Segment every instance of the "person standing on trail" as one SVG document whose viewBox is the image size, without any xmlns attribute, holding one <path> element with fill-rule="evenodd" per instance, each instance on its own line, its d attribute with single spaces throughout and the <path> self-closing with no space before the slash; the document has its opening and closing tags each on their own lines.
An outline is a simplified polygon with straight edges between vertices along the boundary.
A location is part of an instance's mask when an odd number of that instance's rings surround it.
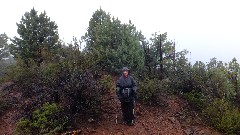
<svg viewBox="0 0 240 135">
<path fill-rule="evenodd" d="M 133 77 L 129 75 L 129 71 L 130 71 L 127 67 L 123 67 L 122 71 L 123 73 L 122 75 L 116 83 L 116 92 L 117 96 L 121 103 L 121 107 L 123 115 L 123 119 L 126 124 L 130 125 L 134 125 L 135 123 L 134 108 L 135 100 L 137 96 L 137 86 L 136 82 Z"/>
</svg>

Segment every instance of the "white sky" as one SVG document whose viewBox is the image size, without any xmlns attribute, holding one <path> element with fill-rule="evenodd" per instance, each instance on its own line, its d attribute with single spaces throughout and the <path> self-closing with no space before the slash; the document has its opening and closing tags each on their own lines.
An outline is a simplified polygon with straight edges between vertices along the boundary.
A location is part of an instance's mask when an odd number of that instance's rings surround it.
<svg viewBox="0 0 240 135">
<path fill-rule="evenodd" d="M 239 0 L 117 0 L 38 0 L 0 0 L 0 14 L 1 18 L 0 25 L 0 33 L 5 33 L 11 37 L 17 36 L 17 29 L 16 22 L 19 22 L 23 14 L 30 11 L 33 7 L 40 12 L 46 11 L 51 20 L 55 21 L 59 27 L 59 32 L 60 38 L 69 43 L 74 35 L 79 38 L 85 34 L 88 23 L 94 11 L 101 8 L 112 15 L 119 18 L 122 22 L 126 22 L 130 19 L 137 29 L 142 31 L 145 36 L 149 38 L 152 33 L 160 31 L 161 33 L 167 32 L 169 36 L 169 39 L 175 40 L 177 44 L 178 50 L 186 49 L 192 52 L 191 61 L 200 60 L 206 62 L 210 60 L 210 58 L 216 57 L 218 60 L 229 61 L 234 57 L 240 60 L 240 2 Z"/>
</svg>

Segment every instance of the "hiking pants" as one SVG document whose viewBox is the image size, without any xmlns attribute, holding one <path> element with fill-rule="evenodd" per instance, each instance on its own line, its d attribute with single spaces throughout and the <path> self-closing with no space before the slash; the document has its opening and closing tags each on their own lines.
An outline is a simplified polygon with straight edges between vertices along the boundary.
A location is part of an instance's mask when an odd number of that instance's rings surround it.
<svg viewBox="0 0 240 135">
<path fill-rule="evenodd" d="M 126 102 L 122 101 L 121 103 L 121 107 L 123 116 L 123 120 L 128 123 L 131 123 L 133 119 L 134 120 L 135 120 L 134 111 L 134 102 Z"/>
</svg>

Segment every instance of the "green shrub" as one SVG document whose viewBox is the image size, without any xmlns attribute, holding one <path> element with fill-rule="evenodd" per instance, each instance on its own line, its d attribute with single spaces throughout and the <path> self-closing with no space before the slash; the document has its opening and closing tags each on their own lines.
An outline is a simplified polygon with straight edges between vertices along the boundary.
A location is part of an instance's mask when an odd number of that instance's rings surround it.
<svg viewBox="0 0 240 135">
<path fill-rule="evenodd" d="M 109 90 L 112 88 L 112 81 L 113 81 L 111 76 L 109 75 L 103 75 L 103 76 L 99 81 L 100 84 L 104 89 Z"/>
<path fill-rule="evenodd" d="M 19 91 L 22 92 L 24 97 L 32 97 L 34 92 L 37 84 L 41 83 L 39 71 L 40 68 L 36 66 L 36 65 L 32 63 L 31 66 L 27 67 L 27 66 L 23 64 L 22 60 L 18 60 L 17 63 L 10 68 L 9 67 L 8 75 L 7 77 L 19 87 Z M 34 86 L 35 88 L 33 88 Z"/>
<path fill-rule="evenodd" d="M 4 79 L 2 78 L 5 77 L 9 67 L 13 65 L 14 65 L 15 61 L 11 58 L 7 60 L 1 60 L 0 58 L 0 80 Z"/>
<path fill-rule="evenodd" d="M 59 68 L 60 68 L 59 64 L 49 63 L 51 64 L 44 65 L 42 69 L 42 75 L 47 78 L 52 79 L 56 79 L 57 73 L 59 72 Z"/>
<path fill-rule="evenodd" d="M 138 96 L 141 101 L 145 104 L 152 104 L 154 101 L 154 95 L 158 92 L 159 88 L 159 83 L 160 81 L 156 79 L 145 79 L 144 81 L 140 82 L 139 83 L 139 87 Z"/>
<path fill-rule="evenodd" d="M 98 117 L 101 107 L 101 98 L 107 89 L 109 90 L 112 85 L 111 76 L 103 76 L 99 81 L 99 75 L 94 71 L 90 69 L 84 70 L 78 65 L 68 61 L 63 60 L 58 63 L 44 63 L 39 67 L 33 64 L 31 67 L 26 67 L 21 61 L 16 64 L 12 70 L 12 78 L 21 92 L 23 92 L 23 97 L 30 97 L 34 100 L 29 104 L 29 108 L 32 109 L 46 102 L 60 102 L 64 107 L 69 108 L 68 115 L 73 115 L 76 113 L 84 113 L 87 115 L 91 115 L 91 117 Z"/>
<path fill-rule="evenodd" d="M 31 66 L 27 67 L 29 66 L 24 65 L 23 61 L 19 59 L 18 59 L 15 65 L 12 66 L 8 72 L 8 74 L 7 72 L 9 78 L 13 81 L 20 84 L 27 81 L 26 78 L 32 77 L 30 78 L 36 77 L 37 73 L 38 70 L 36 65 L 32 63 L 31 62 Z M 28 79 L 30 80 L 32 79 Z"/>
<path fill-rule="evenodd" d="M 59 92 L 61 99 L 61 100 L 70 110 L 71 114 L 79 113 L 83 114 L 87 117 L 92 117 L 96 118 L 100 116 L 101 103 L 101 99 L 104 94 L 106 93 L 106 89 L 104 88 L 103 84 L 99 83 L 99 78 L 97 78 L 98 74 L 90 70 L 86 70 L 82 71 L 79 69 L 71 70 L 72 68 L 68 66 L 70 65 L 65 65 L 61 67 L 61 68 L 58 81 L 59 85 L 55 85 L 58 86 L 57 90 L 62 90 Z"/>
<path fill-rule="evenodd" d="M 205 99 L 204 95 L 200 92 L 199 92 L 192 91 L 188 93 L 184 93 L 184 97 L 190 102 L 191 106 L 195 107 L 195 108 L 200 110 L 204 107 L 206 103 L 205 104 Z"/>
<path fill-rule="evenodd" d="M 31 124 L 31 121 L 27 119 L 23 118 L 21 118 L 17 123 L 16 125 L 15 134 L 18 135 L 24 134 L 29 135 L 33 134 L 34 131 L 32 130 L 34 130 Z"/>
<path fill-rule="evenodd" d="M 60 131 L 64 129 L 68 121 L 67 117 L 63 117 L 63 115 L 61 114 L 63 111 L 63 109 L 55 104 L 54 102 L 53 104 L 45 103 L 41 108 L 36 110 L 32 113 L 32 119 L 22 118 L 17 122 L 16 127 L 15 134 L 20 135 L 25 134 L 29 135 L 36 134 L 49 134 L 47 133 L 55 134 Z"/>
<path fill-rule="evenodd" d="M 222 132 L 229 134 L 240 134 L 240 113 L 237 107 L 231 105 L 231 103 L 222 99 L 214 99 L 212 103 L 210 103 L 207 108 L 203 110 L 203 113 L 205 117 L 211 124 L 214 128 Z"/>
<path fill-rule="evenodd" d="M 61 70 L 60 71 L 61 65 L 61 64 L 50 63 L 48 64 L 44 64 L 46 65 L 42 66 L 41 71 L 41 79 L 45 86 L 49 86 L 47 87 L 51 86 L 51 88 L 57 89 L 57 88 L 59 85 Z"/>
</svg>

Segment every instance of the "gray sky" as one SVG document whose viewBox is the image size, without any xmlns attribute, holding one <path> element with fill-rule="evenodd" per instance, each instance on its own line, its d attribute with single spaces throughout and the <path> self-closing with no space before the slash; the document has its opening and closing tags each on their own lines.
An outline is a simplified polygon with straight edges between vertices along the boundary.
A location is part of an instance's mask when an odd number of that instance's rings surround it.
<svg viewBox="0 0 240 135">
<path fill-rule="evenodd" d="M 152 33 L 159 31 L 163 33 L 167 31 L 169 39 L 176 40 L 178 50 L 186 49 L 191 52 L 191 61 L 200 60 L 206 62 L 211 58 L 216 57 L 218 60 L 229 61 L 234 57 L 240 60 L 240 14 L 240 0 L 117 0 L 38 0 L 0 0 L 0 14 L 1 18 L 0 25 L 0 33 L 5 32 L 9 37 L 17 36 L 17 29 L 16 22 L 19 22 L 22 16 L 25 12 L 30 11 L 33 7 L 40 12 L 46 11 L 51 20 L 55 21 L 59 27 L 59 32 L 60 38 L 69 43 L 74 35 L 79 38 L 85 33 L 90 18 L 94 11 L 101 8 L 112 15 L 119 18 L 123 22 L 128 22 L 129 18 L 139 31 L 140 29 L 146 37 L 150 37 Z"/>
</svg>

